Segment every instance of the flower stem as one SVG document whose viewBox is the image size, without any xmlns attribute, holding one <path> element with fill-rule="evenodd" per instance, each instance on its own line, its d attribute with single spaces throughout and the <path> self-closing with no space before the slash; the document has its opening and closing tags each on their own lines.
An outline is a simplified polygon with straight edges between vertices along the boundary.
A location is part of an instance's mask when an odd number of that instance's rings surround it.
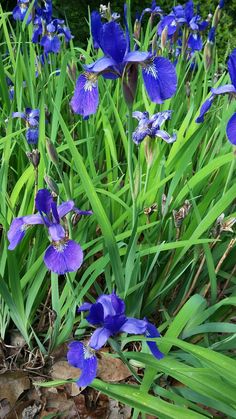
<svg viewBox="0 0 236 419">
<path fill-rule="evenodd" d="M 132 106 L 128 107 L 128 158 L 128 165 L 129 181 L 131 194 L 132 200 L 132 210 L 133 208 L 132 215 L 132 226 L 136 225 L 135 224 L 136 212 L 136 202 L 134 190 L 134 178 L 133 157 L 133 150 L 132 131 L 133 131 L 132 126 Z"/>
</svg>

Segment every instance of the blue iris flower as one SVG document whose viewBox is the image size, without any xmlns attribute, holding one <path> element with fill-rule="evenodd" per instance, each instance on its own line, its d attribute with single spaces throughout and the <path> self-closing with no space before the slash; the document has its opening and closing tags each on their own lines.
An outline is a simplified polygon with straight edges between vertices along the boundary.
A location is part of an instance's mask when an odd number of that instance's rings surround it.
<svg viewBox="0 0 236 419">
<path fill-rule="evenodd" d="M 145 137 L 156 138 L 158 137 L 163 139 L 166 143 L 173 143 L 177 139 L 175 134 L 171 136 L 165 131 L 160 129 L 165 121 L 171 118 L 172 111 L 167 111 L 159 112 L 150 117 L 149 116 L 148 112 L 143 112 L 135 111 L 132 116 L 139 121 L 138 125 L 132 136 L 133 141 L 138 145 L 143 141 Z"/>
<path fill-rule="evenodd" d="M 97 109 L 99 101 L 98 85 L 97 80 L 101 74 L 104 78 L 113 79 L 122 78 L 124 90 L 126 97 L 130 96 L 130 103 L 134 100 L 136 82 L 137 78 L 137 69 L 138 63 L 142 68 L 142 75 L 147 92 L 151 100 L 156 103 L 161 103 L 175 94 L 177 86 L 177 78 L 174 65 L 166 58 L 153 56 L 150 52 L 130 51 L 130 41 L 126 16 L 126 7 L 125 10 L 125 21 L 126 33 L 116 21 L 111 21 L 103 24 L 97 19 L 93 24 L 93 34 L 96 34 L 96 41 L 103 52 L 104 56 L 91 64 L 85 67 L 85 72 L 79 76 L 73 97 L 71 101 L 71 106 L 74 112 L 85 117 L 95 113 Z"/>
<path fill-rule="evenodd" d="M 72 211 L 79 215 L 91 215 L 92 211 L 84 211 L 77 208 L 72 200 L 64 202 L 61 205 L 57 206 L 53 199 L 53 197 L 47 189 L 40 189 L 36 196 L 35 202 L 38 213 L 36 214 L 19 217 L 15 218 L 12 222 L 7 236 L 10 243 L 8 249 L 10 250 L 14 250 L 24 237 L 28 228 L 33 225 L 45 225 L 47 229 L 51 241 L 51 245 L 46 250 L 44 257 L 44 262 L 48 269 L 60 275 L 70 272 L 76 271 L 81 265 L 83 261 L 83 252 L 79 244 L 74 241 L 69 239 L 68 235 L 61 223 L 61 221 L 68 213 Z"/>
<path fill-rule="evenodd" d="M 196 120 L 197 123 L 202 123 L 207 112 L 211 107 L 215 98 L 219 95 L 226 94 L 231 94 L 236 95 L 236 50 L 235 48 L 229 57 L 227 64 L 230 77 L 232 84 L 228 84 L 221 86 L 217 88 L 211 88 L 211 95 L 202 105 L 200 109 L 200 113 Z M 234 145 L 236 145 L 236 114 L 235 112 L 228 122 L 226 129 L 227 136 L 230 142 Z"/>
<path fill-rule="evenodd" d="M 153 0 L 151 4 L 151 7 L 147 8 L 144 9 L 141 14 L 139 20 L 141 22 L 143 18 L 143 16 L 147 13 L 151 15 L 151 17 L 158 15 L 161 16 L 163 14 L 163 10 L 158 6 L 157 5 L 155 0 Z"/>
<path fill-rule="evenodd" d="M 29 8 L 30 0 L 17 0 L 17 4 L 13 10 L 12 13 L 14 19 L 16 20 L 23 21 L 27 13 Z M 27 24 L 29 24 L 31 22 L 32 18 L 32 14 L 30 13 L 27 20 Z"/>
<path fill-rule="evenodd" d="M 95 327 L 99 326 L 92 335 L 87 345 L 85 345 L 81 342 L 77 341 L 70 343 L 67 357 L 69 364 L 81 369 L 81 373 L 80 377 L 77 381 L 78 386 L 86 386 L 90 384 L 96 376 L 97 368 L 97 359 L 94 351 L 101 349 L 106 343 L 109 338 L 123 332 L 125 333 L 139 335 L 144 335 L 151 338 L 160 337 L 159 333 L 155 326 L 150 323 L 145 319 L 141 320 L 135 318 L 127 317 L 125 314 L 125 302 L 114 293 L 107 295 L 101 295 L 94 304 L 85 303 L 79 307 L 79 311 L 87 311 L 89 312 L 86 318 L 89 323 Z M 158 359 L 162 359 L 164 355 L 158 348 L 155 342 L 146 341 L 149 347 L 154 356 Z"/>
<path fill-rule="evenodd" d="M 19 117 L 25 121 L 27 129 L 26 130 L 26 138 L 28 143 L 36 145 L 38 143 L 39 129 L 39 110 L 37 109 L 26 108 L 25 112 L 13 112 L 12 116 L 13 118 L 18 117 Z"/>
</svg>

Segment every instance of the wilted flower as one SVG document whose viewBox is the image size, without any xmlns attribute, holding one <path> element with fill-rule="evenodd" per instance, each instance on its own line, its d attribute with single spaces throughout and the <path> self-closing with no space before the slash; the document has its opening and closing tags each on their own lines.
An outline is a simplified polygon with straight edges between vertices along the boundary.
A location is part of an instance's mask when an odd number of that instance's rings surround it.
<svg viewBox="0 0 236 419">
<path fill-rule="evenodd" d="M 89 215 L 93 212 L 80 210 L 76 208 L 72 200 L 64 202 L 58 206 L 50 193 L 47 189 L 42 189 L 38 191 L 35 201 L 36 209 L 40 212 L 37 214 L 29 215 L 16 218 L 12 221 L 8 234 L 8 239 L 10 243 L 8 249 L 10 250 L 14 250 L 24 237 L 28 228 L 33 225 L 43 224 L 46 226 L 51 241 L 51 245 L 46 250 L 44 257 L 44 262 L 48 269 L 58 274 L 63 274 L 75 271 L 81 266 L 83 259 L 83 253 L 79 244 L 68 238 L 68 233 L 62 225 L 61 221 L 65 215 L 72 211 L 84 215 Z"/>
<path fill-rule="evenodd" d="M 161 138 L 168 143 L 173 143 L 176 139 L 176 134 L 171 136 L 165 131 L 160 129 L 165 121 L 171 118 L 172 111 L 167 111 L 159 112 L 150 117 L 149 116 L 148 112 L 143 112 L 135 111 L 132 116 L 139 121 L 138 125 L 132 136 L 134 142 L 138 145 L 143 141 L 145 137 L 156 138 L 158 137 Z"/>
<path fill-rule="evenodd" d="M 26 123 L 27 130 L 26 131 L 26 138 L 28 143 L 30 144 L 34 144 L 34 145 L 38 143 L 39 129 L 38 130 L 39 124 L 39 117 L 40 113 L 38 109 L 36 109 L 26 108 L 25 112 L 13 112 L 12 117 L 14 118 L 18 117 L 24 120 Z"/>
<path fill-rule="evenodd" d="M 139 320 L 125 315 L 125 302 L 114 293 L 107 295 L 101 295 L 94 304 L 85 303 L 79 307 L 79 311 L 90 311 L 86 318 L 89 323 L 94 326 L 100 326 L 94 331 L 86 347 L 82 342 L 76 341 L 72 342 L 69 346 L 69 350 L 67 356 L 68 362 L 75 367 L 80 368 L 82 372 L 80 377 L 77 382 L 78 386 L 86 386 L 90 384 L 96 376 L 97 366 L 97 359 L 94 351 L 101 349 L 106 343 L 109 338 L 123 332 L 131 334 L 144 335 L 151 338 L 160 337 L 159 333 L 155 326 L 150 323 L 146 320 Z M 164 355 L 158 348 L 155 342 L 146 341 L 153 355 L 158 359 L 162 359 Z"/>
<path fill-rule="evenodd" d="M 214 100 L 218 95 L 227 94 L 236 94 L 236 49 L 234 49 L 229 58 L 227 64 L 230 77 L 232 84 L 228 84 L 221 86 L 217 88 L 211 88 L 211 96 L 203 103 L 201 107 L 199 116 L 197 117 L 196 122 L 199 123 L 203 122 L 206 113 L 211 107 Z M 229 141 L 234 145 L 236 145 L 236 112 L 229 120 L 227 126 L 226 131 Z"/>
</svg>

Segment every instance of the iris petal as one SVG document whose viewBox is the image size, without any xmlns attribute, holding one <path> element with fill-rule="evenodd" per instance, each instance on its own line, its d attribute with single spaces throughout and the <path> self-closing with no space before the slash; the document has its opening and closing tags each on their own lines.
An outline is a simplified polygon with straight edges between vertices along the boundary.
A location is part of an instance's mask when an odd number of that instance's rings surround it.
<svg viewBox="0 0 236 419">
<path fill-rule="evenodd" d="M 142 71 L 144 81 L 147 92 L 151 100 L 156 103 L 161 103 L 165 100 L 173 96 L 176 91 L 177 87 L 177 80 L 176 71 L 174 66 L 168 59 L 161 57 L 157 57 L 149 64 L 148 62 L 145 66 Z"/>
<path fill-rule="evenodd" d="M 106 343 L 108 339 L 112 334 L 112 333 L 110 330 L 103 327 L 99 327 L 101 328 L 96 329 L 94 333 L 92 335 L 89 342 L 89 346 L 92 348 L 97 350 L 101 348 Z"/>
<path fill-rule="evenodd" d="M 48 269 L 58 274 L 58 275 L 62 275 L 68 272 L 73 272 L 79 269 L 83 261 L 83 252 L 80 246 L 75 242 L 71 240 L 66 241 L 68 242 L 62 243 L 57 243 L 49 246 L 45 252 L 44 261 Z"/>
<path fill-rule="evenodd" d="M 103 25 L 101 36 L 101 47 L 105 55 L 106 55 L 114 59 L 118 63 L 122 62 L 126 51 L 127 43 L 124 33 L 121 27 L 118 23 L 112 21 Z"/>
<path fill-rule="evenodd" d="M 156 342 L 148 341 L 147 342 L 147 343 L 153 355 L 158 359 L 162 359 L 164 356 L 164 354 L 159 350 L 157 345 Z M 149 322 L 147 322 L 147 327 L 146 336 L 151 337 L 151 338 L 160 337 L 160 334 L 155 326 Z"/>
<path fill-rule="evenodd" d="M 236 49 L 234 49 L 229 58 L 228 63 L 227 61 L 228 69 L 230 76 L 232 82 L 236 90 Z"/>
<path fill-rule="evenodd" d="M 71 103 L 72 110 L 77 114 L 81 114 L 84 118 L 92 114 L 96 113 L 99 101 L 99 95 L 98 91 L 97 80 L 89 78 L 90 76 L 86 74 L 81 74 L 77 81 L 75 91 Z"/>
<path fill-rule="evenodd" d="M 230 142 L 234 145 L 236 145 L 236 113 L 229 119 L 226 130 L 227 136 Z"/>
<path fill-rule="evenodd" d="M 49 214 L 51 210 L 51 206 L 53 201 L 53 198 L 50 192 L 46 189 L 40 189 L 37 193 L 35 200 L 36 208 L 39 212 L 42 212 L 46 214 Z"/>
<path fill-rule="evenodd" d="M 146 331 L 147 326 L 147 322 L 146 321 L 127 317 L 127 319 L 125 323 L 121 326 L 120 331 L 121 332 L 125 332 L 131 334 L 144 334 Z"/>
</svg>

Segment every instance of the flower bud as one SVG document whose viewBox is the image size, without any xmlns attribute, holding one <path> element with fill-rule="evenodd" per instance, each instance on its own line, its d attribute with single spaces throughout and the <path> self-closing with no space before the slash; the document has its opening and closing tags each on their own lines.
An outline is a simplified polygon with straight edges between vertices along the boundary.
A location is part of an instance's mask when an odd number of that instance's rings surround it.
<svg viewBox="0 0 236 419">
<path fill-rule="evenodd" d="M 168 26 L 165 26 L 161 34 L 161 47 L 162 51 L 165 49 L 166 43 L 168 36 Z"/>
<path fill-rule="evenodd" d="M 213 18 L 212 23 L 212 27 L 217 28 L 218 24 L 220 20 L 221 14 L 221 7 L 218 5 L 216 8 Z"/>
<path fill-rule="evenodd" d="M 137 41 L 138 40 L 140 39 L 141 23 L 139 19 L 136 19 L 134 25 L 134 37 Z"/>
<path fill-rule="evenodd" d="M 50 158 L 52 162 L 56 165 L 59 163 L 59 160 L 57 152 L 55 147 L 51 141 L 47 137 L 46 142 L 46 148 Z"/>
<path fill-rule="evenodd" d="M 126 102 L 128 106 L 132 106 L 133 103 L 135 98 L 137 85 L 138 75 L 137 65 L 136 64 L 132 64 L 126 73 L 126 77 L 123 80 L 122 84 L 124 97 Z"/>
<path fill-rule="evenodd" d="M 40 152 L 36 149 L 35 149 L 31 152 L 26 152 L 26 154 L 29 160 L 35 169 L 39 166 L 40 158 Z"/>
<path fill-rule="evenodd" d="M 59 194 L 59 189 L 56 183 L 49 175 L 45 175 L 44 178 L 45 181 L 50 190 L 56 195 L 58 196 Z"/>
</svg>

